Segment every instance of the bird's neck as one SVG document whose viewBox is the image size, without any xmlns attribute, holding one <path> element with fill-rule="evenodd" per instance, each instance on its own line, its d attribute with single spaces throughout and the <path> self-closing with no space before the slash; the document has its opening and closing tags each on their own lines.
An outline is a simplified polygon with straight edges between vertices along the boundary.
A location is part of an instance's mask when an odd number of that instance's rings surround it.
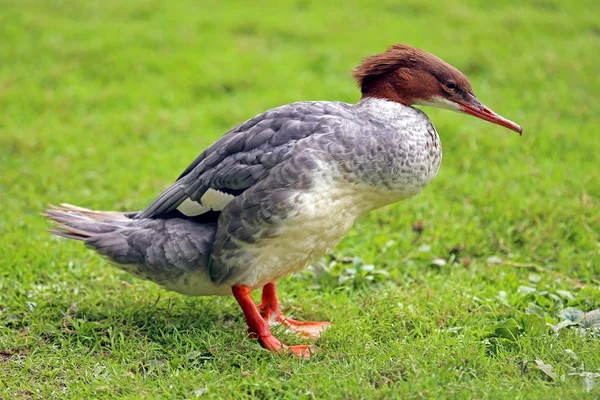
<svg viewBox="0 0 600 400">
<path fill-rule="evenodd" d="M 384 121 L 392 122 L 408 118 L 412 119 L 415 115 L 420 114 L 427 118 L 422 112 L 410 106 L 405 105 L 399 102 L 377 97 L 363 96 L 359 102 L 355 106 L 357 111 L 372 119 Z"/>
<path fill-rule="evenodd" d="M 389 194 L 389 203 L 417 194 L 434 178 L 440 165 L 442 153 L 439 137 L 433 125 L 427 116 L 418 109 L 391 101 L 374 98 L 364 98 L 354 106 L 362 121 L 369 121 L 364 126 L 357 140 L 364 155 L 355 155 L 363 167 L 353 172 L 358 180 L 372 186 L 376 192 Z"/>
</svg>

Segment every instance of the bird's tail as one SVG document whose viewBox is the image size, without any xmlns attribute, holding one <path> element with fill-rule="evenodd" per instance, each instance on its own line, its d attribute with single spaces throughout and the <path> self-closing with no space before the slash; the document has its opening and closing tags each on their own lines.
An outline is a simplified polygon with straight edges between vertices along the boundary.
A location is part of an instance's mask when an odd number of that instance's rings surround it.
<svg viewBox="0 0 600 400">
<path fill-rule="evenodd" d="M 127 213 L 100 211 L 91 210 L 64 203 L 59 206 L 50 206 L 43 215 L 56 223 L 53 229 L 49 229 L 49 232 L 66 238 L 84 241 L 97 236 L 113 232 L 118 229 L 126 227 L 131 224 L 131 217 L 136 213 Z"/>
<path fill-rule="evenodd" d="M 95 211 L 62 203 L 60 206 L 51 206 L 43 215 L 57 223 L 49 231 L 59 236 L 82 241 L 89 247 L 116 263 L 126 265 L 136 265 L 137 271 L 129 271 L 153 280 L 157 280 L 152 275 L 168 274 L 207 267 L 216 230 L 216 223 L 199 223 L 189 219 L 181 218 L 158 219 L 144 218 L 135 218 L 137 212 L 127 213 L 108 211 Z"/>
</svg>

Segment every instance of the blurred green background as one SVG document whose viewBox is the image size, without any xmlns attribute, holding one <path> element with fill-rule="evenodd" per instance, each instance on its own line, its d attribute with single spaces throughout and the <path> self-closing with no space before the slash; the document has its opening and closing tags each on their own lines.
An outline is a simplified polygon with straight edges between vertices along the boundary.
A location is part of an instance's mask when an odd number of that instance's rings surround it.
<svg viewBox="0 0 600 400">
<path fill-rule="evenodd" d="M 599 307 L 600 239 L 599 113 L 600 109 L 600 3 L 593 1 L 345 1 L 228 2 L 135 0 L 117 1 L 0 0 L 0 397 L 45 398 L 83 397 L 238 398 L 369 398 L 378 397 L 535 398 L 599 396 L 595 374 L 600 372 L 600 349 L 592 328 L 554 329 L 570 306 L 587 313 Z M 399 41 L 434 53 L 467 74 L 480 101 L 523 126 L 524 136 L 464 115 L 424 107 L 442 137 L 445 158 L 437 179 L 417 198 L 371 213 L 360 221 L 333 254 L 339 262 L 284 280 L 280 286 L 283 307 L 301 319 L 333 319 L 334 326 L 317 345 L 327 350 L 308 362 L 272 356 L 246 337 L 244 321 L 232 298 L 185 298 L 129 277 L 75 243 L 51 237 L 39 212 L 49 203 L 67 202 L 95 209 L 138 210 L 171 183 L 196 155 L 230 128 L 267 109 L 298 100 L 335 100 L 355 102 L 360 98 L 349 71 L 365 56 L 379 52 Z M 388 279 L 372 273 L 370 265 L 389 272 Z M 536 360 L 553 368 L 549 374 Z M 353 266 L 338 260 L 354 258 Z M 282 334 L 288 343 L 299 339 Z"/>
</svg>

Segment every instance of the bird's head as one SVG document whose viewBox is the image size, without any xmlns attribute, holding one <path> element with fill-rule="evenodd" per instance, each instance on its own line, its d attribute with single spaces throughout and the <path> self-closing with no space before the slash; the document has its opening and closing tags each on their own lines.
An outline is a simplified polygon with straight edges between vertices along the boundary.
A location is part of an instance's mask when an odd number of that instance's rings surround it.
<svg viewBox="0 0 600 400">
<path fill-rule="evenodd" d="M 522 127 L 496 113 L 481 103 L 476 97 L 467 78 L 459 70 L 437 57 L 422 50 L 402 44 L 396 44 L 383 53 L 367 57 L 354 71 L 353 75 L 361 89 L 363 97 L 380 98 L 397 102 L 406 105 L 423 105 L 432 106 L 469 114 L 487 121 L 503 126 L 522 135 Z"/>
</svg>

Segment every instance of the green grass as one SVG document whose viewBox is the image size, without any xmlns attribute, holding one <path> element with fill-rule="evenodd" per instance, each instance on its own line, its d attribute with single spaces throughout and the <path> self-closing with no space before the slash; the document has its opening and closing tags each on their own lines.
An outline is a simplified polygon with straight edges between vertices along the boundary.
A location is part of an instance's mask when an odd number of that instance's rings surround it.
<svg viewBox="0 0 600 400">
<path fill-rule="evenodd" d="M 590 329 L 565 328 L 556 333 L 547 325 L 559 323 L 558 312 L 568 306 L 590 311 L 600 307 L 600 155 L 599 3 L 595 1 L 405 1 L 326 2 L 305 0 L 281 2 L 227 2 L 135 0 L 117 1 L 0 0 L 0 398 L 227 398 L 587 398 L 600 396 L 600 378 L 587 385 L 580 372 L 600 373 L 600 342 Z M 481 101 L 524 126 L 524 137 L 477 119 L 441 110 L 426 109 L 442 137 L 445 157 L 438 178 L 419 197 L 373 212 L 360 220 L 334 253 L 337 258 L 356 257 L 390 273 L 387 280 L 364 270 L 340 285 L 348 265 L 340 263 L 316 277 L 309 272 L 283 280 L 279 286 L 284 309 L 300 319 L 331 319 L 335 325 L 316 343 L 324 350 L 308 361 L 272 355 L 246 336 L 242 314 L 232 298 L 186 298 L 127 276 L 78 244 L 50 236 L 39 213 L 47 204 L 64 201 L 90 208 L 126 210 L 141 209 L 174 179 L 199 152 L 231 127 L 268 108 L 298 100 L 325 99 L 355 102 L 359 97 L 349 72 L 364 55 L 379 52 L 394 42 L 405 42 L 439 55 L 466 73 Z M 555 369 L 549 376 L 535 365 L 538 359 Z M 410 227 L 422 220 L 421 235 Z M 299 340 L 281 333 L 287 343 Z"/>
</svg>

